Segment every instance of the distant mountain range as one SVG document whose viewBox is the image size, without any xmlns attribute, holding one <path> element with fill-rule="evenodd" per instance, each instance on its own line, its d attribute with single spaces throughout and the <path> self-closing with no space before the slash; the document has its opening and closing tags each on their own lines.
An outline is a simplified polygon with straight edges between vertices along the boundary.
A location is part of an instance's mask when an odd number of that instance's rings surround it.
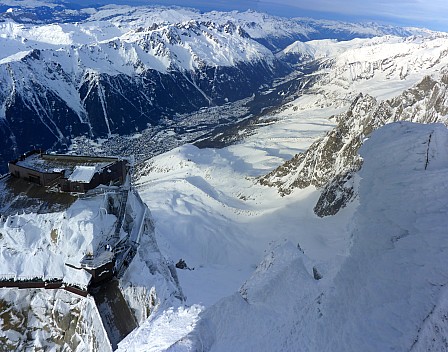
<svg viewBox="0 0 448 352">
<path fill-rule="evenodd" d="M 27 2 L 21 3 L 2 1 L 0 5 L 0 48 L 0 109 L 1 171 L 7 161 L 34 147 L 60 149 L 66 148 L 74 137 L 85 136 L 91 139 L 108 137 L 113 134 L 128 135 L 155 125 L 161 128 L 178 114 L 191 113 L 205 107 L 218 106 L 252 96 L 262 87 L 270 86 L 275 80 L 292 72 L 291 55 L 273 55 L 294 42 L 325 38 L 338 40 L 385 35 L 406 36 L 431 32 L 371 24 L 353 24 L 305 19 L 286 19 L 249 11 L 242 13 L 203 13 L 193 10 L 174 8 L 108 6 L 97 8 L 85 8 L 57 3 Z"/>
</svg>

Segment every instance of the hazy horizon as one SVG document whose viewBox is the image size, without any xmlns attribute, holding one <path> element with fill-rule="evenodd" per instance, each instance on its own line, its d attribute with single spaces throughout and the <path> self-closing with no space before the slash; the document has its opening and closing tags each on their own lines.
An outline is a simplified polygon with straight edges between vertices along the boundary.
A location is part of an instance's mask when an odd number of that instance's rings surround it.
<svg viewBox="0 0 448 352">
<path fill-rule="evenodd" d="M 317 19 L 342 20 L 352 22 L 363 22 L 372 21 L 380 23 L 401 26 L 422 27 L 430 29 L 448 32 L 448 24 L 446 20 L 448 16 L 448 4 L 443 0 L 434 0 L 430 2 L 424 2 L 420 0 L 372 0 L 368 1 L 356 0 L 315 0 L 311 2 L 303 0 L 227 0 L 216 0 L 212 2 L 201 0 L 158 0 L 154 1 L 144 0 L 2 0 L 0 4 L 7 6 L 19 6 L 23 5 L 34 6 L 47 3 L 61 3 L 70 4 L 81 7 L 98 6 L 110 4 L 124 5 L 177 6 L 195 8 L 201 11 L 229 11 L 236 10 L 241 11 L 252 10 L 266 13 L 272 15 L 287 17 L 309 17 Z"/>
<path fill-rule="evenodd" d="M 267 13 L 273 15 L 288 17 L 310 17 L 318 19 L 328 19 L 360 22 L 371 21 L 400 26 L 410 26 L 421 27 L 448 32 L 448 25 L 446 21 L 448 17 L 448 4 L 443 0 L 436 0 L 429 2 L 423 2 L 419 0 L 397 0 L 393 1 L 381 0 L 364 1 L 360 0 L 315 0 L 311 2 L 302 0 L 247 0 L 231 1 L 218 0 L 211 2 L 200 0 L 159 0 L 155 1 L 135 0 L 84 0 L 80 1 L 66 0 L 64 2 L 79 4 L 84 3 L 140 5 L 172 5 L 197 8 L 202 11 L 209 11 L 213 10 L 224 11 L 239 10 L 237 11 L 253 10 Z"/>
</svg>

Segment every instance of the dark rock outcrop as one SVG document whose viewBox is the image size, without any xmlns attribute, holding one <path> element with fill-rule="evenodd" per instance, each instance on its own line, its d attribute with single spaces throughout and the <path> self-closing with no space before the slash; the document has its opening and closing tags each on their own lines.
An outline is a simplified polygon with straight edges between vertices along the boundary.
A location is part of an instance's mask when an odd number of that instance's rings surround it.
<svg viewBox="0 0 448 352">
<path fill-rule="evenodd" d="M 420 123 L 430 123 L 439 122 L 448 124 L 448 75 L 442 75 L 438 78 L 426 76 L 422 81 L 391 100 L 380 101 L 368 95 L 359 94 L 346 112 L 333 117 L 337 122 L 337 126 L 322 138 L 313 143 L 307 151 L 296 155 L 291 159 L 267 175 L 258 180 L 261 184 L 273 187 L 277 187 L 281 195 L 288 195 L 296 188 L 305 188 L 311 185 L 322 189 L 322 193 L 314 209 L 316 214 L 320 216 L 333 215 L 350 202 L 357 194 L 353 180 L 353 174 L 361 168 L 362 159 L 357 152 L 371 132 L 388 123 L 399 121 L 410 121 Z"/>
</svg>

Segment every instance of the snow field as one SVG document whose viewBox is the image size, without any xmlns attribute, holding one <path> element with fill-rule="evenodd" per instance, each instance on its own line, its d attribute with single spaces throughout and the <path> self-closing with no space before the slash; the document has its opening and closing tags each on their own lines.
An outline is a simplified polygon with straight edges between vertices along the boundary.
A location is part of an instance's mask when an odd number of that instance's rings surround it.
<svg viewBox="0 0 448 352">
<path fill-rule="evenodd" d="M 446 220 L 448 184 L 443 176 L 448 167 L 446 152 L 448 145 L 448 131 L 444 125 L 423 125 L 408 123 L 393 123 L 375 132 L 360 151 L 364 159 L 364 165 L 360 173 L 359 204 L 351 219 L 352 225 L 346 229 L 345 245 L 349 252 L 338 261 L 321 255 L 320 262 L 305 248 L 303 254 L 291 241 L 277 241 L 265 251 L 265 256 L 253 274 L 241 287 L 238 292 L 224 298 L 202 311 L 194 330 L 166 351 L 192 351 L 200 349 L 211 351 L 273 351 L 367 351 L 402 350 L 423 351 L 430 346 L 435 350 L 444 350 L 443 332 L 447 326 L 443 312 L 446 307 Z M 323 276 L 321 280 L 314 280 L 312 267 L 317 267 Z M 334 215 L 342 223 L 347 214 Z M 315 236 L 322 228 L 315 226 L 311 230 Z M 431 160 L 425 170 L 427 150 Z M 428 144 L 430 134 L 436 142 Z"/>
<path fill-rule="evenodd" d="M 334 125 L 327 118 L 335 109 L 320 111 L 314 110 L 296 111 L 291 107 L 276 116 L 276 122 L 259 128 L 253 135 L 247 137 L 242 143 L 221 149 L 199 149 L 190 145 L 185 145 L 152 159 L 146 166 L 146 175 L 137 182 L 138 191 L 150 209 L 155 222 L 157 240 L 163 254 L 175 262 L 182 258 L 192 270 L 178 270 L 181 285 L 187 298 L 187 304 L 201 304 L 207 306 L 236 291 L 250 275 L 261 260 L 272 242 L 287 240 L 301 247 L 307 255 L 317 262 L 324 260 L 338 260 L 346 254 L 345 220 L 351 210 L 345 210 L 346 215 L 338 219 L 329 218 L 321 219 L 314 215 L 312 209 L 320 194 L 312 188 L 295 192 L 291 197 L 280 197 L 276 190 L 259 185 L 256 178 L 277 166 L 299 151 L 303 151 L 318 137 Z"/>
<path fill-rule="evenodd" d="M 355 39 L 348 41 L 320 40 L 305 42 L 297 42 L 292 44 L 276 56 L 281 57 L 291 54 L 302 56 L 309 59 L 317 59 L 332 65 L 315 73 L 324 75 L 313 89 L 317 92 L 324 93 L 326 97 L 322 102 L 337 101 L 341 104 L 345 105 L 353 99 L 353 95 L 362 92 L 373 96 L 381 100 L 390 99 L 418 82 L 426 75 L 430 75 L 443 71 L 448 59 L 447 53 L 448 39 L 447 34 L 435 33 L 430 35 L 420 36 L 404 37 L 385 36 L 366 39 Z"/>
</svg>

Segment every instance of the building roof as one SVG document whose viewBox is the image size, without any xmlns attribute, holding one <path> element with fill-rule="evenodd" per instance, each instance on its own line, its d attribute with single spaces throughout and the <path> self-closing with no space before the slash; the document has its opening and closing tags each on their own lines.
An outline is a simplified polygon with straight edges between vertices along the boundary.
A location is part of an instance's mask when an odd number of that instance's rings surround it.
<svg viewBox="0 0 448 352">
<path fill-rule="evenodd" d="M 19 166 L 34 170 L 39 172 L 50 173 L 57 173 L 64 172 L 64 176 L 68 178 L 71 181 L 89 183 L 93 176 L 92 168 L 97 171 L 110 165 L 120 160 L 119 158 L 113 157 L 105 157 L 83 156 L 54 154 L 43 154 L 36 152 L 29 152 L 26 156 L 15 161 L 13 163 Z M 90 181 L 85 181 L 88 177 Z"/>
<path fill-rule="evenodd" d="M 92 166 L 76 165 L 72 173 L 70 175 L 68 179 L 69 181 L 83 183 L 89 183 L 92 179 L 97 170 L 96 166 Z"/>
</svg>

